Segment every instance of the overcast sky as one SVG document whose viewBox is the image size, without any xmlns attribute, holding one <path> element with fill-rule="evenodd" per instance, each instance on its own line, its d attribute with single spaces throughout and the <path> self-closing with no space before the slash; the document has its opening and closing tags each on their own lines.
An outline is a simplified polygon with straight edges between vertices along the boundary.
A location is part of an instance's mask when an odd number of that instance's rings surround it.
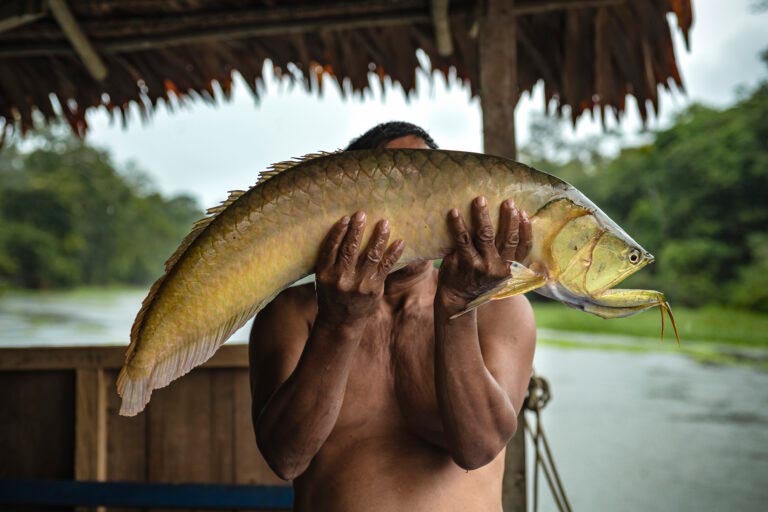
<svg viewBox="0 0 768 512">
<path fill-rule="evenodd" d="M 149 123 L 144 124 L 135 116 L 127 129 L 111 122 L 104 111 L 89 114 L 89 141 L 109 150 L 120 166 L 131 160 L 152 176 L 163 193 L 185 192 L 196 196 L 204 207 L 212 206 L 225 197 L 227 190 L 246 188 L 254 183 L 259 173 L 271 163 L 319 150 L 332 150 L 345 146 L 349 140 L 380 121 L 405 120 L 425 127 L 442 148 L 477 151 L 482 149 L 482 130 L 479 104 L 462 86 L 436 78 L 432 87 L 425 76 L 420 76 L 418 86 L 419 93 L 407 102 L 401 89 L 389 88 L 383 93 L 375 84 L 372 93 L 364 98 L 342 99 L 335 87 L 327 87 L 322 98 L 271 80 L 267 80 L 267 91 L 257 105 L 242 83 L 236 86 L 232 102 L 221 102 L 215 107 L 199 104 L 170 114 L 162 106 Z M 757 12 L 752 8 L 759 0 L 693 0 L 695 17 L 691 37 L 691 53 L 686 52 L 681 38 L 675 27 L 675 47 L 687 93 L 663 94 L 661 98 L 662 117 L 649 123 L 651 128 L 663 126 L 674 112 L 693 100 L 723 106 L 733 102 L 739 85 L 753 85 L 768 74 L 757 54 L 768 45 L 768 11 Z M 516 113 L 519 143 L 524 144 L 528 136 L 528 123 L 532 113 L 544 111 L 541 88 L 522 98 Z M 637 133 L 641 126 L 634 104 L 630 101 L 630 108 L 620 127 L 627 134 Z M 583 116 L 572 135 L 577 137 L 600 131 L 600 125 Z M 669 21 L 676 27 L 676 20 L 672 16 Z"/>
</svg>

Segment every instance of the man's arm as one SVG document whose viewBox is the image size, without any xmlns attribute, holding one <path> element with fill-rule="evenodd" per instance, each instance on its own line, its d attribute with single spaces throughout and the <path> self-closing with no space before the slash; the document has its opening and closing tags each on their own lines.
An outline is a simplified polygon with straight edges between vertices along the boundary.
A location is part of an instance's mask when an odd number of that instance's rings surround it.
<svg viewBox="0 0 768 512">
<path fill-rule="evenodd" d="M 441 269 L 435 301 L 435 381 L 437 397 L 448 449 L 456 463 L 466 469 L 475 469 L 492 461 L 505 446 L 517 429 L 517 414 L 521 408 L 530 375 L 535 342 L 535 324 L 530 306 L 524 297 L 516 297 L 491 303 L 451 320 L 451 316 L 463 310 L 471 300 L 501 281 L 509 274 L 508 261 L 523 261 L 530 246 L 530 223 L 525 215 L 518 213 L 510 202 L 502 203 L 498 235 L 494 235 L 484 198 L 479 198 L 473 202 L 474 239 L 469 233 L 458 211 L 451 210 L 448 221 L 457 243 L 456 251 L 444 259 Z"/>
<path fill-rule="evenodd" d="M 366 250 L 359 255 L 359 248 L 365 225 L 365 215 L 359 212 L 351 220 L 346 216 L 331 229 L 321 250 L 316 270 L 318 311 L 312 326 L 296 321 L 307 310 L 290 301 L 290 294 L 278 299 L 256 317 L 251 337 L 251 374 L 253 393 L 253 414 L 257 443 L 268 464 L 283 479 L 293 479 L 305 471 L 332 431 L 342 405 L 351 361 L 359 344 L 367 319 L 383 293 L 384 279 L 402 253 L 404 244 L 399 240 L 387 248 L 389 224 L 381 221 L 376 227 Z"/>
</svg>

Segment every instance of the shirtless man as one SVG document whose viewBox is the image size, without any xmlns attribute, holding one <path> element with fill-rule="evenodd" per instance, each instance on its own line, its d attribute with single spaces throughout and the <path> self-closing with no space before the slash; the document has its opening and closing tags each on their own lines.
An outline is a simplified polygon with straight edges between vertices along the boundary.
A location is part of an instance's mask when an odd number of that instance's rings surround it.
<svg viewBox="0 0 768 512">
<path fill-rule="evenodd" d="M 488 206 L 482 197 L 472 203 L 471 230 L 455 209 L 446 213 L 446 220 L 456 239 L 456 251 L 445 257 L 438 272 L 430 261 L 413 263 L 389 275 L 403 249 L 402 240 L 388 244 L 389 226 L 386 220 L 368 219 L 362 211 L 340 220 L 331 229 L 320 251 L 316 268 L 316 287 L 311 284 L 286 289 L 255 318 L 250 339 L 253 418 L 258 445 L 269 465 L 282 479 L 293 480 L 296 511 L 500 511 L 505 446 L 515 431 L 531 372 L 536 330 L 531 307 L 523 296 L 495 301 L 452 320 L 448 319 L 507 275 L 509 262 L 523 259 L 530 246 L 530 222 L 508 202 Z M 390 123 L 373 128 L 350 147 L 427 148 L 436 146 L 420 128 L 404 123 Z M 365 222 L 377 222 L 367 247 L 360 247 Z M 499 228 L 495 233 L 488 216 L 488 207 L 500 207 Z"/>
</svg>

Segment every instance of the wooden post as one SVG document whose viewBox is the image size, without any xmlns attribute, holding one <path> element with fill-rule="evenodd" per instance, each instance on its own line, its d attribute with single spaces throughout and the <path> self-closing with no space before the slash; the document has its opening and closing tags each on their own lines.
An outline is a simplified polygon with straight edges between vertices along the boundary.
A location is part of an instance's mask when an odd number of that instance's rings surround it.
<svg viewBox="0 0 768 512">
<path fill-rule="evenodd" d="M 479 35 L 479 54 L 481 101 L 483 120 L 484 152 L 516 159 L 515 121 L 514 114 L 519 97 L 517 74 L 517 46 L 516 23 L 514 12 L 514 2 L 510 0 L 488 0 L 487 7 Z M 505 472 L 502 489 L 502 503 L 504 512 L 526 512 L 525 449 L 525 433 L 522 418 L 519 418 L 517 433 L 507 446 L 505 458 Z"/>
<path fill-rule="evenodd" d="M 484 152 L 511 158 L 516 158 L 514 114 L 519 97 L 517 79 L 517 51 L 516 20 L 513 10 L 514 2 L 510 0 L 488 0 L 486 13 L 482 23 L 479 38 L 479 52 L 481 103 L 483 115 Z"/>
<path fill-rule="evenodd" d="M 102 481 L 106 480 L 106 469 L 107 465 L 106 450 L 107 445 L 106 418 L 106 387 L 104 383 L 104 373 L 102 368 L 80 368 L 76 370 L 75 403 L 75 480 L 95 480 Z M 78 508 L 78 512 L 84 512 L 90 509 Z M 96 509 L 102 511 L 102 507 Z"/>
</svg>

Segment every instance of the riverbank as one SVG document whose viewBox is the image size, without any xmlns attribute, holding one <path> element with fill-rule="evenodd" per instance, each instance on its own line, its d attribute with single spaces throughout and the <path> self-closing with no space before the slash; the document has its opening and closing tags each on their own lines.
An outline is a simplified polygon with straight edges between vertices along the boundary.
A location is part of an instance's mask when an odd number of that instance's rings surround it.
<svg viewBox="0 0 768 512">
<path fill-rule="evenodd" d="M 533 305 L 538 329 L 539 344 L 565 349 L 586 349 L 606 351 L 655 352 L 684 355 L 704 363 L 745 365 L 768 371 L 768 315 L 745 311 L 737 311 L 711 307 L 698 309 L 676 308 L 674 312 L 681 340 L 679 346 L 676 342 L 670 323 L 667 318 L 664 339 L 661 339 L 661 321 L 658 312 L 648 311 L 629 318 L 606 320 L 551 302 L 535 301 Z"/>
<path fill-rule="evenodd" d="M 540 344 L 559 348 L 635 352 L 660 352 L 689 356 L 699 361 L 710 363 L 745 364 L 768 370 L 768 315 L 742 311 L 734 311 L 715 308 L 699 309 L 675 308 L 675 314 L 682 341 L 678 347 L 668 320 L 664 341 L 660 340 L 660 318 L 658 312 L 648 311 L 630 318 L 604 320 L 551 301 L 533 300 Z M 127 344 L 131 325 L 146 293 L 146 288 L 80 288 L 68 291 L 7 291 L 0 295 L 0 346 L 42 346 Z M 231 337 L 233 342 L 246 342 L 247 326 Z"/>
</svg>

